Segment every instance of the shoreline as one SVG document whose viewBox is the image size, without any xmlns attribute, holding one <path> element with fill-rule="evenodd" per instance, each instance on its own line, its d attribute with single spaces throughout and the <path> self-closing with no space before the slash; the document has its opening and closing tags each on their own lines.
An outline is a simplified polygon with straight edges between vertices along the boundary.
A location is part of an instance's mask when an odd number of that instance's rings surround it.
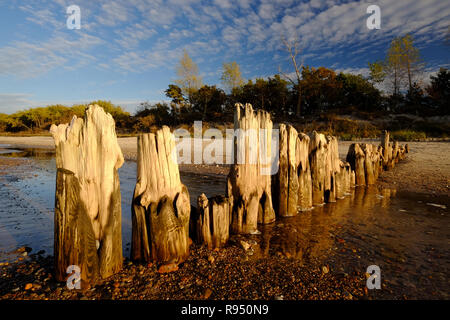
<svg viewBox="0 0 450 320">
<path fill-rule="evenodd" d="M 394 169 L 387 171 L 383 171 L 376 184 L 391 189 L 396 189 L 401 192 L 407 192 L 423 194 L 434 196 L 445 196 L 450 199 L 450 161 L 447 160 L 450 153 L 450 143 L 446 142 L 408 142 L 410 149 L 410 153 L 406 155 L 405 159 L 397 164 Z M 10 137 L 0 136 L 0 145 L 7 144 L 9 148 L 27 149 L 28 148 L 38 148 L 50 150 L 54 150 L 53 138 L 48 136 L 16 137 Z M 201 164 L 180 164 L 178 169 L 182 172 L 218 176 L 227 176 L 229 169 L 229 165 Z M 125 159 L 131 161 L 136 161 L 137 157 L 137 141 L 136 137 L 125 137 L 117 139 L 122 151 Z M 367 142 L 367 140 L 359 141 L 339 141 L 339 151 L 341 160 L 345 160 L 348 148 L 352 143 Z M 206 140 L 204 146 L 210 143 Z"/>
</svg>

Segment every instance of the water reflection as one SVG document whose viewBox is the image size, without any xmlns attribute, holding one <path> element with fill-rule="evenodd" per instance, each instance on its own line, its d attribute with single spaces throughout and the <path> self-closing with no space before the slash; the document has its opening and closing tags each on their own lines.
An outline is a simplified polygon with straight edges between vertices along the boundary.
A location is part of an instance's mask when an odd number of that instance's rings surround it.
<svg viewBox="0 0 450 320">
<path fill-rule="evenodd" d="M 309 211 L 301 212 L 296 217 L 280 218 L 273 225 L 260 226 L 261 235 L 258 240 L 261 255 L 282 254 L 287 257 L 299 259 L 306 263 L 310 262 L 311 257 L 317 258 L 328 254 L 334 247 L 337 232 L 341 233 L 346 230 L 357 230 L 378 223 L 375 221 L 390 210 L 395 210 L 396 206 L 391 204 L 392 197 L 396 194 L 396 190 L 382 189 L 371 187 L 354 189 L 343 199 L 321 206 L 316 207 Z"/>
<path fill-rule="evenodd" d="M 0 260 L 5 259 L 5 253 L 22 246 L 30 246 L 35 253 L 43 249 L 48 254 L 53 254 L 53 224 L 56 170 L 56 166 L 53 152 L 44 149 L 26 149 L 20 150 L 0 148 L 0 152 L 5 152 L 0 155 L 0 164 L 5 166 L 4 173 L 0 175 Z M 127 160 L 119 170 L 122 208 L 122 239 L 124 255 L 129 256 L 132 223 L 131 218 L 131 205 L 136 179 L 136 162 Z M 225 189 L 225 177 L 214 177 L 210 176 L 206 178 L 202 175 L 181 172 L 181 181 L 188 186 L 192 205 L 196 205 L 196 199 L 203 191 L 209 195 L 223 194 Z"/>
<path fill-rule="evenodd" d="M 55 156 L 55 151 L 51 149 L 42 149 L 28 148 L 18 149 L 8 148 L 2 147 L 0 144 L 0 154 L 2 157 L 15 158 L 28 158 L 30 157 L 40 159 L 49 159 Z"/>
</svg>

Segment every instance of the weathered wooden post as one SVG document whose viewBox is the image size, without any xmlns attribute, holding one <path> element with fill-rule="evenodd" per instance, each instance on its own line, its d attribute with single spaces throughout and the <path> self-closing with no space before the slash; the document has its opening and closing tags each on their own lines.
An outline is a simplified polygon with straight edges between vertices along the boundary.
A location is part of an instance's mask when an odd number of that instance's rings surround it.
<svg viewBox="0 0 450 320">
<path fill-rule="evenodd" d="M 81 280 L 87 283 L 94 284 L 98 277 L 107 278 L 122 269 L 121 201 L 119 177 L 117 171 L 122 165 L 124 161 L 122 153 L 117 141 L 114 118 L 97 105 L 91 105 L 85 111 L 84 119 L 74 116 L 70 124 L 52 125 L 50 131 L 54 139 L 56 150 L 56 165 L 57 169 L 56 186 L 54 236 L 55 276 L 58 281 L 64 281 L 67 277 L 67 268 L 72 265 L 79 266 L 81 274 Z"/>
<path fill-rule="evenodd" d="M 300 133 L 297 139 L 296 152 L 296 156 L 298 176 L 299 189 L 298 198 L 298 209 L 301 211 L 307 210 L 312 208 L 312 186 L 311 173 L 309 159 L 309 150 L 310 138 L 306 134 Z"/>
<path fill-rule="evenodd" d="M 399 159 L 399 145 L 398 141 L 394 141 L 392 154 L 393 162 L 394 164 L 398 163 Z"/>
<path fill-rule="evenodd" d="M 297 170 L 298 166 L 297 154 L 297 150 L 296 146 L 298 138 L 298 134 L 296 129 L 292 126 L 288 124 L 287 133 L 287 144 L 288 166 L 288 190 L 287 207 L 287 211 L 283 216 L 293 216 L 297 215 L 298 211 L 298 197 L 299 189 L 298 174 Z"/>
<path fill-rule="evenodd" d="M 313 131 L 310 142 L 309 150 L 310 164 L 311 168 L 312 190 L 312 197 L 314 205 L 322 205 L 325 201 L 325 182 L 327 175 L 326 161 L 327 157 L 327 148 L 328 148 L 326 139 L 324 135 Z"/>
<path fill-rule="evenodd" d="M 277 181 L 275 181 L 273 190 L 274 198 L 277 198 L 274 202 L 278 205 L 277 210 L 278 215 L 282 216 L 286 216 L 288 211 L 289 175 L 288 142 L 288 131 L 285 124 L 279 124 L 279 166 L 277 175 L 273 178 Z"/>
<path fill-rule="evenodd" d="M 177 264 L 182 262 L 189 256 L 189 238 L 190 198 L 187 188 L 181 183 L 176 156 L 175 139 L 168 126 L 164 126 L 154 134 L 141 134 L 138 138 L 138 156 L 137 179 L 132 206 L 132 230 L 131 259 L 139 261 L 153 261 L 163 264 Z"/>
<path fill-rule="evenodd" d="M 216 196 L 208 199 L 205 194 L 201 194 L 198 198 L 197 205 L 198 214 L 196 224 L 196 236 L 198 242 L 206 244 L 209 249 L 220 248 L 226 244 L 229 238 L 231 203 L 230 199 L 222 196 Z"/>
<path fill-rule="evenodd" d="M 354 183 L 361 186 L 366 185 L 365 170 L 365 153 L 361 148 L 359 144 L 355 143 L 355 144 L 350 145 L 347 156 L 346 160 L 350 163 L 352 169 L 355 173 L 355 179 Z"/>
<path fill-rule="evenodd" d="M 272 136 L 272 122 L 270 118 L 270 114 L 261 110 L 255 113 L 251 105 L 247 103 L 244 108 L 241 104 L 236 104 L 234 119 L 234 128 L 237 136 L 234 139 L 234 163 L 231 167 L 227 183 L 227 197 L 233 199 L 231 228 L 234 233 L 256 233 L 258 220 L 267 223 L 275 221 L 275 215 L 272 204 L 271 183 L 272 152 L 271 148 Z"/>
<path fill-rule="evenodd" d="M 384 130 L 381 135 L 381 145 L 383 149 L 383 154 L 382 152 L 383 160 L 383 167 L 386 167 L 388 164 L 390 155 L 389 144 L 389 137 L 390 135 L 388 131 Z"/>
<path fill-rule="evenodd" d="M 326 199 L 327 202 L 336 202 L 336 175 L 340 170 L 340 162 L 338 148 L 338 141 L 336 137 L 332 136 L 327 136 L 326 141 L 327 139 L 327 147 L 326 162 L 325 166 L 326 170 L 325 191 Z"/>
<path fill-rule="evenodd" d="M 376 182 L 375 173 L 375 163 L 377 160 L 377 154 L 375 150 L 375 146 L 370 144 L 362 144 L 361 146 L 364 153 L 364 165 L 365 177 L 365 181 L 367 185 L 371 185 L 375 183 Z"/>
<path fill-rule="evenodd" d="M 336 173 L 335 175 L 336 183 L 335 181 L 336 191 L 336 199 L 342 199 L 350 192 L 351 184 L 351 168 L 349 163 L 345 162 L 339 161 L 339 169 Z"/>
</svg>

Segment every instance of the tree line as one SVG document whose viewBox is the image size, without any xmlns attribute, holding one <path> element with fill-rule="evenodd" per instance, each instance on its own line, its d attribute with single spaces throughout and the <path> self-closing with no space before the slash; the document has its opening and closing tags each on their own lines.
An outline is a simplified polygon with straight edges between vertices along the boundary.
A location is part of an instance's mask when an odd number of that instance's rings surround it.
<svg viewBox="0 0 450 320">
<path fill-rule="evenodd" d="M 269 77 L 244 80 L 238 63 L 232 62 L 222 64 L 221 86 L 204 84 L 197 65 L 185 50 L 176 68 L 177 79 L 166 88 L 165 94 L 169 101 L 152 104 L 144 102 L 139 105 L 134 116 L 108 101 L 94 101 L 114 116 L 119 132 L 131 133 L 147 131 L 151 128 L 165 124 L 175 126 L 182 124 L 190 124 L 196 120 L 216 122 L 233 122 L 233 105 L 238 102 L 252 104 L 255 108 L 269 111 L 276 121 L 303 122 L 318 119 L 325 114 L 347 114 L 355 112 L 379 114 L 394 113 L 400 114 L 404 113 L 422 116 L 450 115 L 450 71 L 442 67 L 436 76 L 431 76 L 429 84 L 425 86 L 419 80 L 424 68 L 424 63 L 411 35 L 393 39 L 384 60 L 369 63 L 370 74 L 366 77 L 349 73 L 340 72 L 324 67 L 311 67 L 299 62 L 299 51 L 296 44 L 283 40 L 294 71 L 291 77 L 280 69 L 278 74 Z M 0 131 L 13 132 L 48 130 L 51 124 L 69 122 L 74 115 L 82 116 L 87 105 L 76 105 L 71 107 L 60 105 L 52 105 L 47 107 L 24 110 L 10 115 L 0 114 Z M 380 84 L 387 88 L 386 92 L 380 91 Z"/>
</svg>

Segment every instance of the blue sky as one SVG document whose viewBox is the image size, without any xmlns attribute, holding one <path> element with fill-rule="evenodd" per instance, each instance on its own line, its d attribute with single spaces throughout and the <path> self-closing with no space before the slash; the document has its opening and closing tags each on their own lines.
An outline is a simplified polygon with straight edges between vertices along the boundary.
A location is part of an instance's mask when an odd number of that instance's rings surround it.
<svg viewBox="0 0 450 320">
<path fill-rule="evenodd" d="M 302 49 L 301 54 L 306 65 L 331 67 L 339 71 L 367 74 L 367 62 L 382 59 L 392 38 L 409 32 L 413 35 L 426 63 L 426 78 L 441 66 L 450 67 L 448 36 L 449 38 L 450 4 L 444 0 L 335 1 L 325 0 L 304 1 L 284 0 L 111 0 L 107 1 L 69 0 L 38 1 L 0 0 L 0 112 L 10 113 L 20 109 L 57 103 L 69 105 L 100 99 L 110 100 L 133 113 L 140 102 L 165 100 L 164 91 L 176 77 L 175 68 L 185 48 L 197 64 L 205 84 L 220 84 L 222 62 L 238 61 L 245 79 L 270 76 L 278 72 L 279 68 L 288 73 L 293 71 L 282 45 L 281 36 L 298 40 Z M 81 30 L 68 30 L 66 24 L 66 7 L 77 4 L 81 10 Z M 369 30 L 366 26 L 367 15 L 366 10 L 369 4 L 377 4 L 381 10 L 381 30 Z"/>
</svg>

